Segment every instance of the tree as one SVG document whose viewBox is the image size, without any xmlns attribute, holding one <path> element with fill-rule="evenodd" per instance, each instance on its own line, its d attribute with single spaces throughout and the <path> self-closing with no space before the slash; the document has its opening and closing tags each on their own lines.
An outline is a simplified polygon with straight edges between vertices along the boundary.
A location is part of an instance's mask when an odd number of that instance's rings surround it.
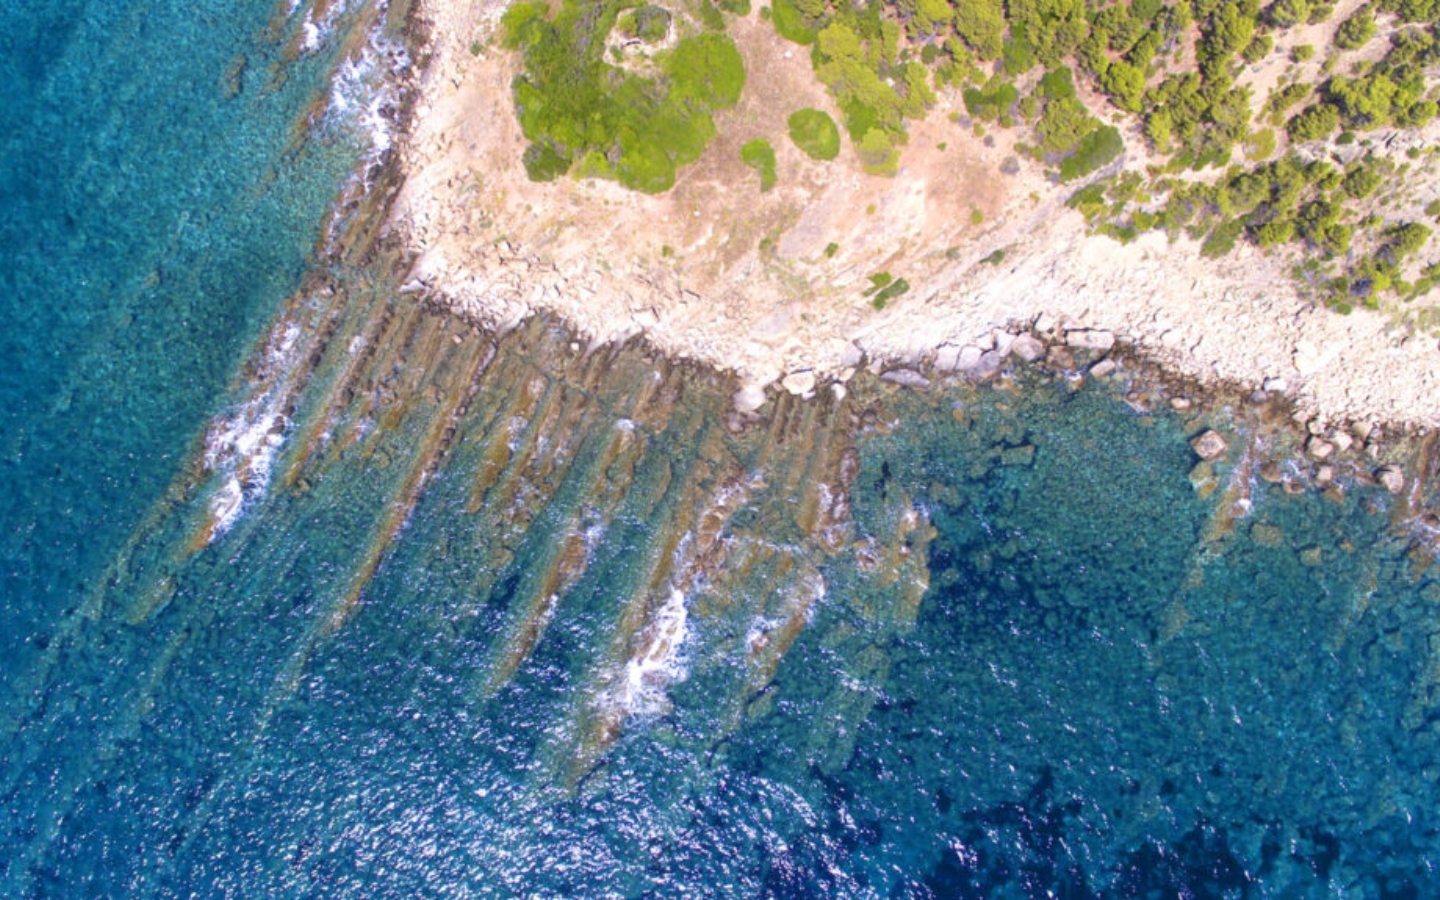
<svg viewBox="0 0 1440 900">
<path fill-rule="evenodd" d="M 1339 111 L 1332 105 L 1321 103 L 1306 109 L 1291 119 L 1286 127 L 1292 142 L 1301 143 L 1326 138 L 1339 127 L 1340 119 Z"/>
<path fill-rule="evenodd" d="M 1365 44 L 1374 36 L 1376 29 L 1373 12 L 1369 7 L 1364 7 L 1342 23 L 1337 30 L 1334 39 L 1334 44 L 1341 49 L 1350 50 L 1357 49 Z"/>
<path fill-rule="evenodd" d="M 1111 64 L 1102 76 L 1101 81 L 1103 89 L 1114 98 L 1121 107 L 1132 112 L 1141 112 L 1145 81 L 1144 73 L 1128 63 L 1119 61 Z"/>
<path fill-rule="evenodd" d="M 1003 36 L 1005 24 L 1002 8 L 999 0 L 965 0 L 956 6 L 953 22 L 955 31 L 976 53 L 980 59 L 995 59 L 1000 57 L 1003 51 Z"/>
</svg>

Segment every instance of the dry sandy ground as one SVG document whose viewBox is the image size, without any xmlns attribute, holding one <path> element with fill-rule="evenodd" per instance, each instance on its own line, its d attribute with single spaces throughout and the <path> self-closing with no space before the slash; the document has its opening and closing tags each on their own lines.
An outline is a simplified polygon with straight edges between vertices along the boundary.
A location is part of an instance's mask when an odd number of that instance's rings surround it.
<svg viewBox="0 0 1440 900">
<path fill-rule="evenodd" d="M 848 147 L 831 163 L 809 161 L 787 139 L 784 119 L 803 105 L 836 110 L 810 71 L 807 49 L 784 43 L 756 13 L 733 28 L 750 76 L 739 106 L 716 117 L 721 136 L 663 197 L 646 197 L 600 181 L 528 182 L 519 161 L 524 144 L 510 102 L 516 58 L 491 42 L 506 0 L 424 0 L 433 41 L 405 159 L 407 179 L 392 216 L 418 256 L 406 290 L 438 295 L 467 315 L 503 328 L 540 309 L 557 313 L 591 341 L 645 334 L 660 349 L 732 370 L 753 387 L 779 382 L 799 393 L 855 364 L 859 354 L 913 366 L 946 346 L 990 347 L 996 328 L 1035 321 L 1111 331 L 1186 375 L 1286 390 L 1305 413 L 1328 419 L 1440 426 L 1440 343 L 1414 326 L 1414 311 L 1341 315 L 1308 305 L 1290 288 L 1287 259 L 1244 248 L 1220 263 L 1200 259 L 1197 245 L 1152 234 L 1126 246 L 1084 234 L 1084 221 L 1062 203 L 1071 191 L 1049 184 L 1036 164 L 1022 162 L 1016 175 L 999 174 L 1016 136 L 1003 130 L 982 139 L 947 116 L 959 100 L 951 96 L 913 129 L 897 178 L 866 176 Z M 762 195 L 756 174 L 740 164 L 738 146 L 756 136 L 768 136 L 779 157 L 777 188 Z M 862 294 L 869 274 L 884 271 L 908 280 L 913 289 L 881 312 Z M 1003 248 L 1002 263 L 983 261 Z"/>
</svg>

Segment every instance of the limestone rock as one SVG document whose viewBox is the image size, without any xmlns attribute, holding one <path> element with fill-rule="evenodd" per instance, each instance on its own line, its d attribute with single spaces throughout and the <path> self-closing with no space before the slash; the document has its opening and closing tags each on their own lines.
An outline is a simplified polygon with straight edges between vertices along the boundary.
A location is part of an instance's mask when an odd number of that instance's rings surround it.
<svg viewBox="0 0 1440 900">
<path fill-rule="evenodd" d="M 885 372 L 881 377 L 883 380 L 906 387 L 915 388 L 926 388 L 930 387 L 930 381 L 918 372 L 908 369 L 896 369 Z"/>
<path fill-rule="evenodd" d="M 733 398 L 735 408 L 738 412 L 745 413 L 755 412 L 766 403 L 766 396 L 764 388 L 758 385 L 747 385 L 736 392 Z"/>
<path fill-rule="evenodd" d="M 971 345 L 967 345 L 959 349 L 957 360 L 957 370 L 968 372 L 972 370 L 979 364 L 984 352 L 978 347 Z"/>
<path fill-rule="evenodd" d="M 1405 482 L 1403 472 L 1399 467 L 1392 465 L 1387 465 L 1380 468 L 1375 474 L 1376 478 L 1390 493 L 1398 495 L 1404 490 Z"/>
<path fill-rule="evenodd" d="M 1111 331 L 1086 329 L 1074 329 L 1066 332 L 1066 344 L 1072 348 L 1104 352 L 1110 350 L 1115 344 L 1115 335 Z"/>
<path fill-rule="evenodd" d="M 1094 378 L 1104 378 L 1112 374 L 1118 367 L 1114 360 L 1108 358 L 1104 358 L 1091 367 L 1088 374 Z"/>
<path fill-rule="evenodd" d="M 782 380 L 782 387 L 792 395 L 801 396 L 807 395 L 814 390 L 816 383 L 816 377 L 813 371 L 806 371 L 792 372 Z"/>
<path fill-rule="evenodd" d="M 1207 461 L 1213 461 L 1223 456 L 1228 449 L 1228 445 L 1224 438 L 1215 429 L 1207 430 L 1191 440 L 1191 447 L 1200 458 Z"/>
<path fill-rule="evenodd" d="M 1045 353 L 1045 345 L 1032 335 L 1027 333 L 1017 336 L 1010 346 L 1010 351 L 1027 363 L 1032 363 L 1040 359 Z"/>
</svg>

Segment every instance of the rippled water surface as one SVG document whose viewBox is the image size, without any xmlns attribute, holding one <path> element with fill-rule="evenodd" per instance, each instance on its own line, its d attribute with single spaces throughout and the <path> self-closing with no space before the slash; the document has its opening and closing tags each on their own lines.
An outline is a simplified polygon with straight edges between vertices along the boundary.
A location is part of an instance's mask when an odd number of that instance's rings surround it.
<svg viewBox="0 0 1440 900">
<path fill-rule="evenodd" d="M 69 3 L 5 5 L 4 78 L 29 86 L 3 106 L 0 226 L 13 261 L 1 270 L 0 455 L 0 894 L 7 896 L 1425 897 L 1436 895 L 1440 581 L 1423 524 L 1432 459 L 1415 460 L 1400 498 L 1354 478 L 1323 494 L 1290 469 L 1294 493 L 1257 475 L 1264 460 L 1286 460 L 1294 442 L 1264 411 L 1237 408 L 1187 419 L 1126 404 L 1124 380 L 1081 386 L 1019 370 L 998 386 L 899 391 L 862 373 L 844 396 L 776 400 L 744 428 L 730 414 L 726 383 L 634 348 L 587 348 L 542 320 L 497 340 L 428 310 L 390 287 L 386 255 L 335 250 L 346 220 L 325 215 L 379 141 L 371 113 L 384 99 L 356 62 L 398 52 L 370 6 Z M 1231 438 L 1226 461 L 1198 471 L 1187 439 L 1211 425 Z"/>
</svg>

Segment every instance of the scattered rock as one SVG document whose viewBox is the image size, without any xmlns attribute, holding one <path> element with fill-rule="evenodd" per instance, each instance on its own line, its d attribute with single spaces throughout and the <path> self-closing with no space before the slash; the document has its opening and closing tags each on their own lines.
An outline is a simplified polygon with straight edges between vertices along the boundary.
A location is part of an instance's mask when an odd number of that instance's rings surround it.
<svg viewBox="0 0 1440 900">
<path fill-rule="evenodd" d="M 1181 396 L 1171 398 L 1170 403 L 1171 408 L 1177 412 L 1184 412 L 1192 408 L 1192 403 L 1189 398 Z"/>
<path fill-rule="evenodd" d="M 781 381 L 782 387 L 792 395 L 801 396 L 808 395 L 814 390 L 816 383 L 816 377 L 813 371 L 806 371 L 792 372 Z"/>
<path fill-rule="evenodd" d="M 1016 336 L 1001 330 L 997 330 L 992 333 L 993 347 L 1002 357 L 1009 355 L 1016 340 Z"/>
<path fill-rule="evenodd" d="M 1213 466 L 1209 461 L 1203 460 L 1193 467 L 1189 474 L 1189 479 L 1198 496 L 1202 499 L 1206 499 L 1213 494 L 1219 488 L 1219 480 L 1214 471 Z"/>
<path fill-rule="evenodd" d="M 979 364 L 984 352 L 978 347 L 971 345 L 967 345 L 959 349 L 957 357 L 957 369 L 968 372 L 974 369 Z"/>
<path fill-rule="evenodd" d="M 1262 386 L 1264 391 L 1284 394 L 1288 389 L 1288 385 L 1285 379 L 1280 377 L 1270 377 L 1265 379 Z"/>
<path fill-rule="evenodd" d="M 952 345 L 944 345 L 937 350 L 934 367 L 937 372 L 950 373 L 956 371 L 962 348 Z"/>
<path fill-rule="evenodd" d="M 1101 360 L 1091 367 L 1088 374 L 1093 378 L 1105 378 L 1113 373 L 1118 367 L 1114 360 L 1107 357 Z"/>
<path fill-rule="evenodd" d="M 1045 353 L 1045 345 L 1035 337 L 1027 333 L 1016 337 L 1010 346 L 1010 352 L 1017 356 L 1027 363 L 1033 363 L 1040 359 Z"/>
<path fill-rule="evenodd" d="M 1280 527 L 1263 523 L 1255 523 L 1250 530 L 1250 536 L 1255 543 L 1266 547 L 1280 547 L 1284 541 L 1284 533 Z"/>
<path fill-rule="evenodd" d="M 1392 465 L 1386 465 L 1377 470 L 1375 477 L 1386 490 L 1393 494 L 1399 495 L 1404 489 L 1405 483 L 1403 472 L 1399 467 Z"/>
<path fill-rule="evenodd" d="M 1315 481 L 1318 486 L 1323 487 L 1332 483 L 1334 479 L 1334 467 L 1328 464 L 1324 464 L 1317 467 L 1315 473 Z"/>
<path fill-rule="evenodd" d="M 1338 451 L 1344 452 L 1350 449 L 1353 445 L 1354 439 L 1347 431 L 1340 429 L 1331 435 L 1329 439 L 1335 446 Z"/>
<path fill-rule="evenodd" d="M 907 369 L 894 369 L 886 372 L 880 377 L 885 381 L 912 388 L 927 388 L 931 385 L 929 380 L 918 372 Z"/>
<path fill-rule="evenodd" d="M 1228 449 L 1228 444 L 1223 437 L 1217 431 L 1210 429 L 1195 437 L 1191 442 L 1191 446 L 1194 451 L 1202 460 L 1213 461 L 1223 456 Z"/>
<path fill-rule="evenodd" d="M 856 345 L 852 342 L 847 342 L 841 354 L 839 362 L 841 368 L 858 368 L 864 358 L 864 352 Z"/>
<path fill-rule="evenodd" d="M 1116 341 L 1113 332 L 1103 330 L 1081 329 L 1066 331 L 1066 344 L 1072 348 L 1105 352 L 1111 349 Z"/>
<path fill-rule="evenodd" d="M 1306 444 L 1306 452 L 1312 458 L 1318 460 L 1326 460 L 1334 451 L 1334 445 L 1320 437 L 1312 435 L 1308 440 Z"/>
<path fill-rule="evenodd" d="M 762 407 L 767 402 L 764 387 L 756 385 L 747 385 L 736 392 L 733 398 L 735 409 L 741 413 L 751 413 Z"/>
</svg>

